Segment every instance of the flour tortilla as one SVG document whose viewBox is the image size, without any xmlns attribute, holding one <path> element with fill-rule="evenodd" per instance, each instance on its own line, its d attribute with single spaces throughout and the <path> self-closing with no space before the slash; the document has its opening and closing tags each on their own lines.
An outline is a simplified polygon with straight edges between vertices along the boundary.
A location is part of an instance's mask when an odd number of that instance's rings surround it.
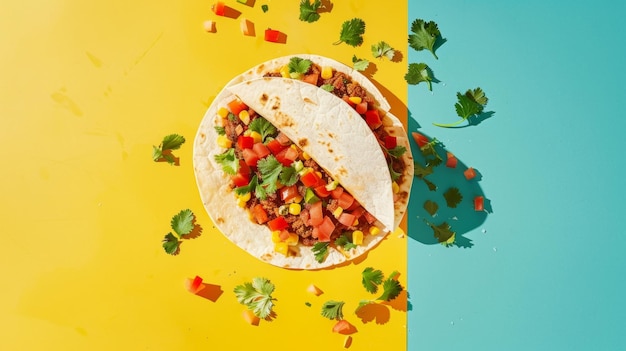
<svg viewBox="0 0 626 351">
<path fill-rule="evenodd" d="M 288 79 L 266 78 L 246 81 L 228 86 L 216 97 L 203 118 L 194 142 L 194 167 L 197 183 L 204 206 L 214 223 L 225 236 L 241 248 L 261 260 L 280 267 L 296 269 L 318 269 L 333 266 L 360 256 L 378 244 L 389 230 L 393 230 L 395 223 L 392 187 L 385 158 L 375 137 L 361 117 L 348 104 L 337 104 L 337 97 L 310 84 Z M 329 246 L 329 253 L 323 262 L 317 262 L 311 247 L 299 245 L 297 255 L 286 256 L 275 252 L 269 228 L 251 221 L 246 210 L 237 206 L 233 192 L 229 186 L 230 178 L 213 158 L 225 150 L 217 146 L 217 133 L 214 127 L 218 118 L 217 110 L 232 100 L 237 96 L 286 134 L 306 152 L 360 202 L 362 206 L 378 219 L 380 225 L 387 230 L 378 235 L 365 235 L 363 244 L 344 252 Z"/>
<path fill-rule="evenodd" d="M 405 147 L 407 151 L 403 154 L 402 159 L 405 165 L 405 168 L 401 178 L 397 182 L 399 190 L 395 196 L 394 209 L 395 212 L 393 230 L 399 226 L 407 210 L 410 193 L 414 176 L 414 163 L 407 134 L 402 122 L 390 112 L 391 107 L 388 101 L 376 86 L 364 75 L 358 71 L 340 62 L 330 58 L 318 55 L 306 54 L 294 54 L 275 58 L 259 64 L 232 79 L 227 85 L 228 86 L 239 84 L 245 81 L 260 78 L 269 72 L 277 72 L 284 66 L 288 64 L 292 57 L 297 57 L 303 59 L 307 59 L 321 67 L 328 66 L 347 75 L 354 81 L 363 87 L 376 102 L 378 108 L 383 122 L 383 127 L 389 135 L 396 136 L 398 145 Z M 339 103 L 346 104 L 343 100 L 337 98 Z"/>
</svg>

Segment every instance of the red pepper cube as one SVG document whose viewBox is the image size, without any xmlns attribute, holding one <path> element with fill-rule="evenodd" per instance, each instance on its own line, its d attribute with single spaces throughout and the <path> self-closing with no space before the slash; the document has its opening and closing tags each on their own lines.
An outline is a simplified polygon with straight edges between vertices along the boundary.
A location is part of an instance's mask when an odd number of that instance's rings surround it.
<svg viewBox="0 0 626 351">
<path fill-rule="evenodd" d="M 389 136 L 385 136 L 384 141 L 386 150 L 387 149 L 392 149 L 396 147 L 397 145 L 397 138 L 394 136 L 387 135 Z"/>
<path fill-rule="evenodd" d="M 271 30 L 273 29 L 269 28 L 265 30 L 265 33 L 264 37 L 265 41 L 272 42 L 276 43 L 280 41 L 280 37 L 281 35 L 280 31 L 276 30 Z"/>
<path fill-rule="evenodd" d="M 288 228 L 289 224 L 288 223 L 284 217 L 280 216 L 267 222 L 269 229 L 273 231 L 280 231 L 285 229 Z"/>
<path fill-rule="evenodd" d="M 464 171 L 464 175 L 468 181 L 476 177 L 476 171 L 471 167 L 470 167 Z"/>
<path fill-rule="evenodd" d="M 377 109 L 372 109 L 374 110 L 369 110 L 365 112 L 365 118 L 366 122 L 370 127 L 373 130 L 378 128 L 382 125 L 382 121 L 380 117 L 379 113 Z"/>
<path fill-rule="evenodd" d="M 226 12 L 226 7 L 223 1 L 217 1 L 212 7 L 212 9 L 216 15 L 220 16 L 224 16 Z"/>
<path fill-rule="evenodd" d="M 240 150 L 246 149 L 250 149 L 253 147 L 254 143 L 254 138 L 249 136 L 241 135 L 239 135 L 237 141 L 237 145 Z"/>
<path fill-rule="evenodd" d="M 475 211 L 480 211 L 478 212 L 484 211 L 484 197 L 482 196 L 475 196 L 474 199 L 474 207 Z"/>
<path fill-rule="evenodd" d="M 420 133 L 416 132 L 412 132 L 412 136 L 417 145 L 421 148 L 429 143 L 429 139 L 427 137 Z"/>
<path fill-rule="evenodd" d="M 457 159 L 452 153 L 448 152 L 447 151 L 447 155 L 446 166 L 450 168 L 456 168 L 458 160 Z"/>
</svg>

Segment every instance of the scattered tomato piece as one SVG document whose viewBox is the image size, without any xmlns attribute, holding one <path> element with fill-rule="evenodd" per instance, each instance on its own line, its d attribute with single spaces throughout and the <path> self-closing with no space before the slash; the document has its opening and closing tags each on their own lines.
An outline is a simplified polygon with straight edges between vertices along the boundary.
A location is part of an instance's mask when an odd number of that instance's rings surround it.
<svg viewBox="0 0 626 351">
<path fill-rule="evenodd" d="M 249 324 L 254 326 L 258 326 L 260 321 L 259 317 L 256 316 L 252 310 L 247 309 L 243 311 L 242 316 L 245 321 Z"/>
<path fill-rule="evenodd" d="M 215 22 L 211 20 L 207 20 L 203 22 L 203 27 L 206 32 L 213 33 L 216 31 Z"/>
<path fill-rule="evenodd" d="M 265 34 L 264 37 L 265 41 L 272 42 L 276 43 L 279 42 L 281 33 L 277 30 L 273 30 L 270 28 L 269 28 L 265 30 Z"/>
<path fill-rule="evenodd" d="M 217 1 L 212 7 L 213 10 L 216 15 L 220 16 L 224 16 L 226 11 L 226 7 L 223 1 Z"/>
<path fill-rule="evenodd" d="M 348 334 L 344 340 L 344 342 L 343 347 L 345 348 L 349 348 L 351 346 L 352 340 L 352 336 L 349 335 Z"/>
<path fill-rule="evenodd" d="M 421 148 L 422 147 L 429 143 L 429 139 L 427 137 L 420 133 L 416 132 L 412 132 L 412 136 L 417 145 Z"/>
<path fill-rule="evenodd" d="M 343 319 L 336 322 L 332 329 L 332 331 L 336 333 L 343 334 L 350 332 L 353 327 L 347 320 Z"/>
<path fill-rule="evenodd" d="M 470 167 L 464 171 L 464 175 L 468 181 L 476 177 L 476 172 L 474 168 Z"/>
<path fill-rule="evenodd" d="M 482 196 L 475 196 L 474 199 L 474 207 L 475 211 L 484 211 L 484 197 Z"/>
<path fill-rule="evenodd" d="M 188 291 L 193 294 L 196 294 L 202 290 L 206 287 L 206 285 L 202 283 L 203 279 L 196 275 L 194 279 L 188 278 L 185 281 L 185 286 Z"/>
<path fill-rule="evenodd" d="M 447 152 L 447 157 L 446 166 L 450 168 L 456 168 L 458 161 L 456 157 L 450 152 Z"/>
<path fill-rule="evenodd" d="M 319 295 L 323 294 L 323 291 L 315 285 L 314 284 L 310 284 L 307 288 L 307 292 L 308 292 L 316 296 L 321 296 Z"/>
</svg>

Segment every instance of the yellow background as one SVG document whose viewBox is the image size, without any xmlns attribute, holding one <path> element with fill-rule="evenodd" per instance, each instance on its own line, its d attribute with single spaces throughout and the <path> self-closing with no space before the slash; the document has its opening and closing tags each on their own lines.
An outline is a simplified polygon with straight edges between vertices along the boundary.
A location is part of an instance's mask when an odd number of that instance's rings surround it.
<svg viewBox="0 0 626 351">
<path fill-rule="evenodd" d="M 0 3 L 0 135 L 3 142 L 0 190 L 2 235 L 0 310 L 2 350 L 139 350 L 252 349 L 303 350 L 342 349 L 345 336 L 331 333 L 333 323 L 319 314 L 321 303 L 331 299 L 345 301 L 344 315 L 359 330 L 353 335 L 352 350 L 405 349 L 406 340 L 406 293 L 391 305 L 381 305 L 365 322 L 353 313 L 360 300 L 377 297 L 366 292 L 360 282 L 360 272 L 369 265 L 386 273 L 399 270 L 401 283 L 406 286 L 406 239 L 393 234 L 363 260 L 338 268 L 311 272 L 283 270 L 261 263 L 236 247 L 215 230 L 200 201 L 195 182 L 192 161 L 193 137 L 206 108 L 228 79 L 254 65 L 272 57 L 296 53 L 317 53 L 349 64 L 353 55 L 373 60 L 377 70 L 369 72 L 379 86 L 391 90 L 392 111 L 406 121 L 406 1 L 335 1 L 331 13 L 322 13 L 319 22 L 309 23 L 298 21 L 298 1 L 256 1 L 251 7 L 227 0 L 226 4 L 242 13 L 237 19 L 214 16 L 210 9 L 213 1 L 47 1 L 21 0 Z M 251 327 L 240 318 L 244 307 L 236 302 L 232 288 L 258 276 L 268 277 L 276 286 L 276 318 Z M 184 243 L 177 257 L 166 255 L 160 241 L 170 230 L 170 218 L 184 208 L 192 209 L 204 231 L 199 238 Z M 188 141 L 174 154 L 180 157 L 180 167 L 151 161 L 151 149 L 170 133 L 182 134 Z M 364 19 L 367 25 L 363 46 L 331 45 L 338 39 L 341 23 L 356 16 Z M 202 276 L 205 282 L 219 286 L 223 292 L 214 302 L 188 293 L 184 288 L 185 277 Z M 400 51 L 399 62 L 372 59 L 369 46 L 383 39 Z M 266 43 L 262 31 L 269 26 L 287 34 L 286 44 Z M 244 37 L 238 29 L 241 17 L 255 23 L 256 37 Z M 304 291 L 313 282 L 326 292 L 317 298 Z M 216 20 L 216 33 L 206 33 L 201 24 L 208 19 Z M 261 12 L 261 4 L 269 4 L 269 12 Z"/>
</svg>

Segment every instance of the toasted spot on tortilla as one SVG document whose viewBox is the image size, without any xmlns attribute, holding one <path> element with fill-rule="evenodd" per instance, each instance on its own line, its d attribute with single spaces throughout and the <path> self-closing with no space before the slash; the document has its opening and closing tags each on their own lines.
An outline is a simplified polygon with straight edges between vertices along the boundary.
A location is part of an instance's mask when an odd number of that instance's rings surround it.
<svg viewBox="0 0 626 351">
<path fill-rule="evenodd" d="M 304 99 L 305 104 L 306 103 L 316 104 L 314 101 L 306 97 Z"/>
<path fill-rule="evenodd" d="M 274 256 L 270 253 L 266 253 L 259 257 L 263 260 L 266 261 L 271 261 L 271 260 L 273 257 Z"/>
<path fill-rule="evenodd" d="M 269 98 L 267 94 L 263 93 L 260 99 L 261 104 L 264 105 L 266 104 Z"/>
<path fill-rule="evenodd" d="M 294 126 L 294 122 L 293 118 L 289 115 L 285 114 L 281 112 L 277 112 L 276 116 L 277 126 L 279 128 L 289 127 L 293 127 Z"/>
<path fill-rule="evenodd" d="M 219 216 L 216 220 L 217 224 L 221 224 L 225 223 L 225 222 L 224 218 L 220 217 Z"/>
<path fill-rule="evenodd" d="M 342 166 L 338 169 L 338 174 L 344 176 L 348 174 L 348 172 L 346 168 Z"/>
<path fill-rule="evenodd" d="M 328 150 L 329 153 L 333 153 L 335 151 L 333 149 L 329 147 Z"/>
<path fill-rule="evenodd" d="M 298 141 L 298 145 L 302 148 L 308 145 L 308 139 L 304 138 L 299 140 Z"/>
<path fill-rule="evenodd" d="M 272 110 L 276 110 L 280 108 L 281 103 L 279 98 L 277 96 L 276 98 L 272 107 L 271 106 Z"/>
<path fill-rule="evenodd" d="M 329 132 L 328 135 L 331 139 L 335 139 L 336 137 L 336 135 L 331 132 Z"/>
<path fill-rule="evenodd" d="M 264 70 L 265 65 L 263 64 L 261 64 L 257 66 L 257 71 L 256 69 L 257 74 L 259 74 L 263 73 L 265 69 Z"/>
</svg>

